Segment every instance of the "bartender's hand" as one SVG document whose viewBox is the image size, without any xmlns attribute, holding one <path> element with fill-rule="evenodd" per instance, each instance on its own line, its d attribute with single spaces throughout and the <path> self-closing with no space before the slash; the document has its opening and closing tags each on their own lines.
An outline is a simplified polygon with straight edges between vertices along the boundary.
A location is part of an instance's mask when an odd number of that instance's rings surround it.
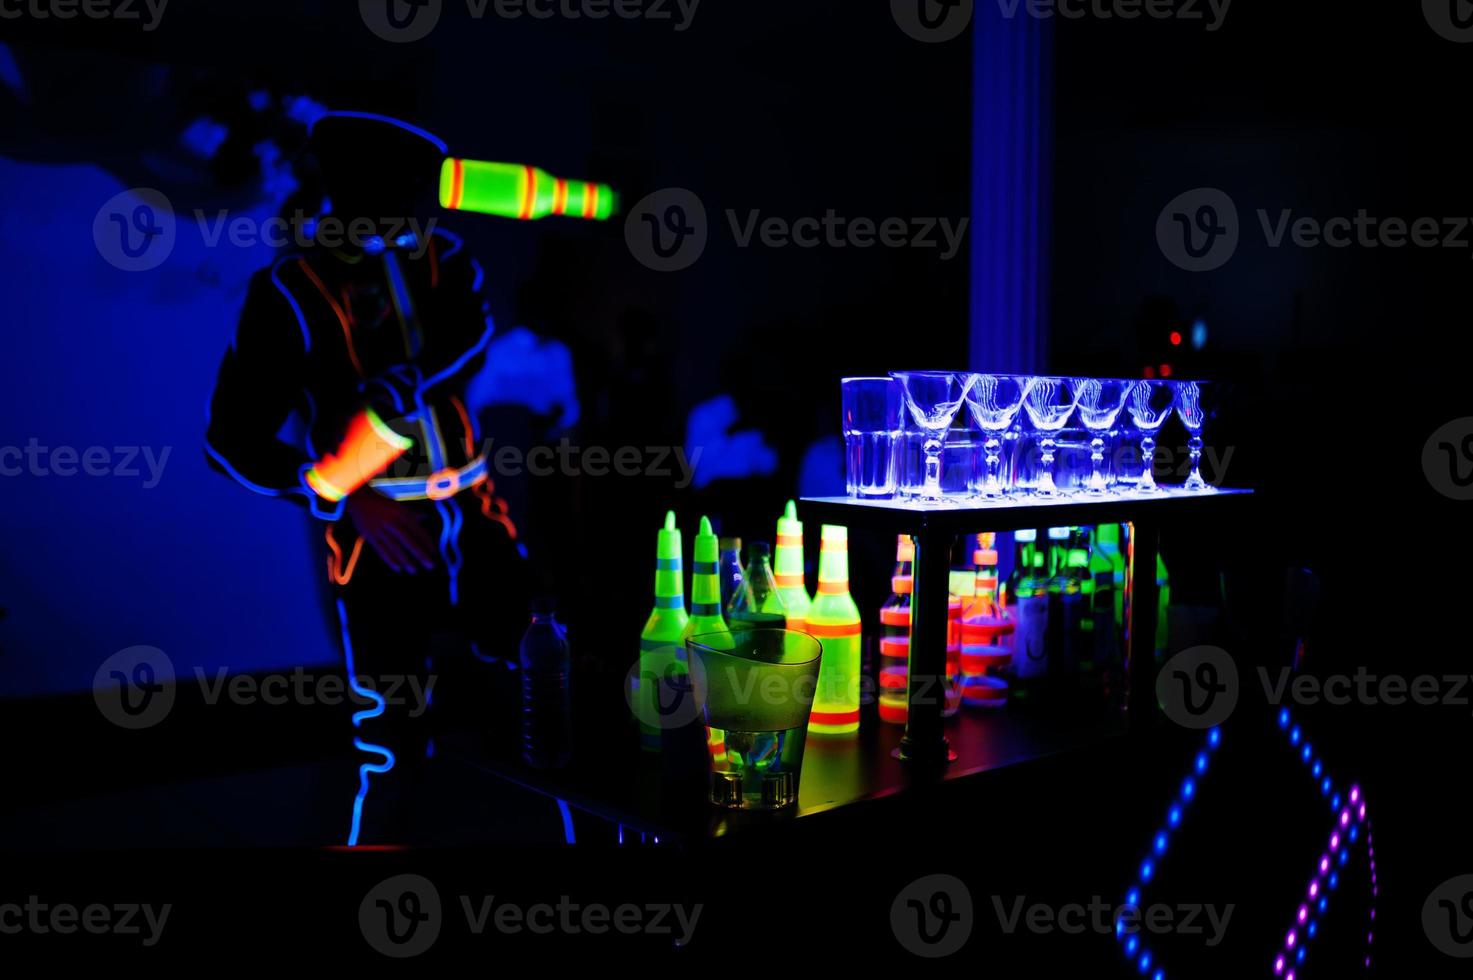
<svg viewBox="0 0 1473 980">
<path fill-rule="evenodd" d="M 435 566 L 435 545 L 432 537 L 413 510 L 364 486 L 347 497 L 346 511 L 359 533 L 391 569 L 397 572 L 415 574 L 417 570 L 432 570 Z"/>
</svg>

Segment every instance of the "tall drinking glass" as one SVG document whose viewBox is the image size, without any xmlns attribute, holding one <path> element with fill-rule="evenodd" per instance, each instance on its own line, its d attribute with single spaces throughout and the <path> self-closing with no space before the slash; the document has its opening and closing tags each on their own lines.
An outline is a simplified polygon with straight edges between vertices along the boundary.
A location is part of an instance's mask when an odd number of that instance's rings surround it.
<svg viewBox="0 0 1473 980">
<path fill-rule="evenodd" d="M 725 753 L 711 755 L 711 801 L 718 806 L 746 809 L 775 809 L 797 803 L 806 731 L 818 681 L 822 649 L 819 641 L 806 633 L 777 629 L 759 629 L 730 633 L 701 634 L 687 639 L 693 693 L 709 728 L 724 732 Z"/>
<path fill-rule="evenodd" d="M 1135 383 L 1127 403 L 1127 407 L 1133 426 L 1140 435 L 1141 461 L 1142 469 L 1136 490 L 1143 492 L 1153 492 L 1159 490 L 1153 476 L 1153 465 L 1157 434 L 1172 410 L 1175 399 L 1175 392 L 1169 382 L 1143 380 Z"/>
<path fill-rule="evenodd" d="M 858 377 L 842 379 L 842 422 L 846 448 L 846 485 L 849 496 L 867 498 L 887 498 L 895 495 L 897 479 L 897 445 L 901 436 L 903 395 L 901 383 L 890 377 Z"/>
<path fill-rule="evenodd" d="M 979 494 L 987 499 L 1004 496 L 1006 488 L 999 476 L 1003 444 L 1002 437 L 1017 418 L 1033 379 L 1022 376 L 978 373 L 970 376 L 970 383 L 966 393 L 966 400 L 974 420 L 983 431 L 983 451 L 985 458 L 985 473 Z"/>
<path fill-rule="evenodd" d="M 1056 496 L 1059 492 L 1055 483 L 1053 471 L 1057 446 L 1057 433 L 1065 427 L 1077 404 L 1075 380 L 1069 378 L 1055 377 L 1039 377 L 1034 379 L 1025 396 L 1024 405 L 1028 417 L 1039 434 L 1040 470 L 1035 493 L 1040 496 Z"/>
<path fill-rule="evenodd" d="M 1204 383 L 1196 381 L 1173 382 L 1176 398 L 1176 412 L 1189 433 L 1189 448 L 1190 472 L 1182 489 L 1198 492 L 1209 488 L 1199 472 L 1203 446 L 1202 432 L 1206 415 L 1203 409 Z"/>
<path fill-rule="evenodd" d="M 1079 420 L 1090 434 L 1091 475 L 1085 489 L 1092 495 L 1104 494 L 1107 489 L 1105 474 L 1105 459 L 1106 437 L 1118 420 L 1133 387 L 1133 382 L 1115 379 L 1077 379 Z"/>
<path fill-rule="evenodd" d="M 970 376 L 951 372 L 925 371 L 892 372 L 902 385 L 905 403 L 912 420 L 924 433 L 925 472 L 923 485 L 917 500 L 932 504 L 946 503 L 941 486 L 941 460 L 944 441 L 965 396 Z"/>
</svg>

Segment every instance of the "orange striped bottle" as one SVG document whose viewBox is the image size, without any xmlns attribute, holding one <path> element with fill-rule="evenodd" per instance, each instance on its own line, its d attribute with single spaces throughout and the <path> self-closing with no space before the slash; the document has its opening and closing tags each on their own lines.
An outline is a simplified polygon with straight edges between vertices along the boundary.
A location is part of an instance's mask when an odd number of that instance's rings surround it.
<svg viewBox="0 0 1473 980">
<path fill-rule="evenodd" d="M 995 546 L 996 534 L 984 533 L 978 536 L 974 559 L 976 569 L 975 592 L 978 601 L 974 612 L 963 617 L 961 660 L 963 701 L 967 706 L 1000 708 L 1007 703 L 1008 686 L 1002 672 L 1012 661 L 1013 623 L 1006 615 L 998 590 L 998 556 Z"/>
<path fill-rule="evenodd" d="M 796 502 L 789 499 L 784 515 L 778 519 L 774 571 L 776 584 L 782 600 L 787 629 L 806 633 L 808 615 L 812 601 L 806 590 L 804 558 L 803 525 L 797 518 Z"/>
<path fill-rule="evenodd" d="M 904 725 L 908 716 L 908 662 L 911 622 L 912 565 L 914 557 L 913 539 L 908 535 L 900 535 L 898 539 L 895 571 L 892 577 L 892 594 L 879 611 L 882 634 L 879 641 L 880 662 L 878 676 L 879 696 L 878 701 L 879 717 L 883 722 Z"/>
<path fill-rule="evenodd" d="M 847 527 L 823 525 L 821 535 L 818 593 L 810 608 L 807 632 L 821 641 L 822 651 L 819 679 L 808 730 L 822 734 L 846 734 L 859 729 L 862 629 L 859 611 L 849 592 Z"/>
</svg>

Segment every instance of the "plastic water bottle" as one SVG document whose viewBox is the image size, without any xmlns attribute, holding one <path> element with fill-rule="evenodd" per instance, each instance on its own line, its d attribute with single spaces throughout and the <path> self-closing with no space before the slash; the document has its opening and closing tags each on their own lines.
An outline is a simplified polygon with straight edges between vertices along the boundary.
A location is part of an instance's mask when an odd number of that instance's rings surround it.
<svg viewBox="0 0 1473 980">
<path fill-rule="evenodd" d="M 568 762 L 571 753 L 572 725 L 569 677 L 571 664 L 570 650 L 563 627 L 555 620 L 553 600 L 542 598 L 534 601 L 532 620 L 520 644 L 520 671 L 522 679 L 522 716 L 523 758 L 528 765 L 540 769 L 560 768 Z"/>
</svg>

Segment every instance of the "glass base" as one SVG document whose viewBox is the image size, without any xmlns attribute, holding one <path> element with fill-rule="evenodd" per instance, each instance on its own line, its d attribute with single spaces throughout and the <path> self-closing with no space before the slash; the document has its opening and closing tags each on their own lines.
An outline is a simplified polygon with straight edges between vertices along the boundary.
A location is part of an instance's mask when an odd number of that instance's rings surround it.
<svg viewBox="0 0 1473 980">
<path fill-rule="evenodd" d="M 714 805 L 734 809 L 779 809 L 796 803 L 798 799 L 797 780 L 792 772 L 765 773 L 755 778 L 737 772 L 713 772 L 711 776 L 711 801 Z"/>
</svg>

